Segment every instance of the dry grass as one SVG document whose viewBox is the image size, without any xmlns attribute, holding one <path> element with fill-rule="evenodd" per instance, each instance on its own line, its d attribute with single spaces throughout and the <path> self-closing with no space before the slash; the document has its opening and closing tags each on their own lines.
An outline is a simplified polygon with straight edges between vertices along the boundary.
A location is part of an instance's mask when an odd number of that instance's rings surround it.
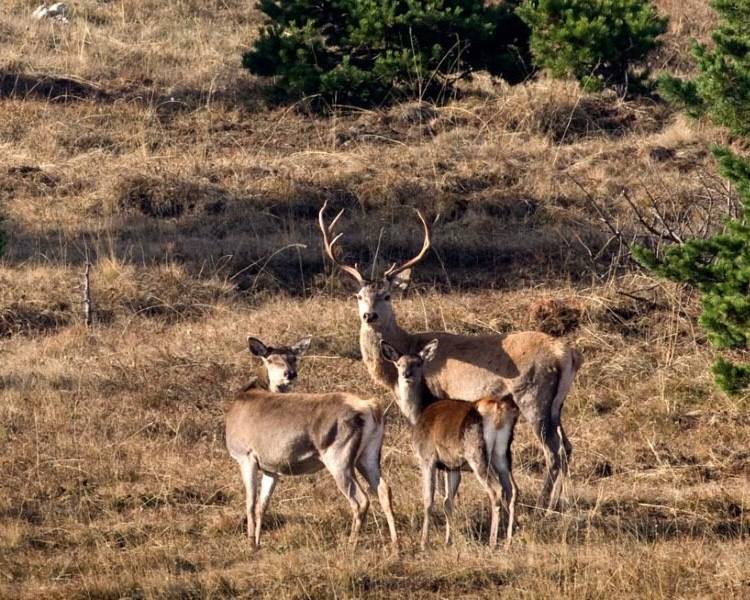
<svg viewBox="0 0 750 600">
<path fill-rule="evenodd" d="M 434 534 L 435 549 L 422 556 L 413 547 L 419 511 L 417 471 L 409 456 L 405 424 L 391 409 L 384 464 L 395 493 L 399 530 L 406 546 L 400 561 L 385 559 L 383 520 L 376 508 L 355 562 L 340 548 L 348 523 L 346 508 L 326 476 L 282 482 L 270 512 L 264 550 L 249 555 L 242 533 L 242 492 L 235 466 L 224 451 L 221 430 L 221 401 L 248 378 L 252 369 L 241 339 L 246 332 L 286 342 L 305 331 L 317 340 L 311 357 L 304 362 L 302 388 L 350 389 L 377 395 L 356 356 L 356 324 L 347 301 L 319 296 L 306 301 L 275 299 L 254 310 L 240 304 L 212 311 L 199 320 L 166 323 L 160 318 L 137 315 L 91 331 L 74 324 L 51 336 L 15 336 L 4 343 L 2 421 L 4 492 L 2 502 L 3 571 L 12 594 L 177 596 L 368 595 L 374 596 L 483 595 L 491 592 L 574 597 L 629 591 L 634 595 L 742 594 L 748 583 L 742 564 L 747 557 L 747 417 L 741 407 L 713 394 L 706 372 L 709 354 L 677 307 L 692 305 L 680 290 L 659 288 L 653 309 L 628 301 L 612 286 L 605 289 L 564 288 L 510 293 L 419 294 L 398 303 L 407 326 L 468 331 L 504 330 L 526 319 L 534 303 L 551 298 L 581 307 L 580 321 L 573 334 L 588 360 L 565 410 L 576 448 L 567 513 L 545 518 L 524 507 L 516 543 L 510 552 L 491 555 L 483 548 L 487 516 L 479 490 L 467 480 L 458 517 L 460 534 L 455 548 L 443 550 Z M 541 480 L 540 456 L 523 425 L 515 449 L 522 505 L 530 505 Z M 643 280 L 621 282 L 628 290 L 642 286 Z"/>
<path fill-rule="evenodd" d="M 705 44 L 711 42 L 711 33 L 717 20 L 708 0 L 656 0 L 656 4 L 661 13 L 670 17 L 668 31 L 664 39 L 662 48 L 652 62 L 657 69 L 665 69 L 682 74 L 690 72 L 695 66 L 691 52 L 695 41 Z"/>
<path fill-rule="evenodd" d="M 745 597 L 750 592 L 748 526 L 749 431 L 746 402 L 717 395 L 710 382 L 711 353 L 695 324 L 697 301 L 689 292 L 610 265 L 618 249 L 591 208 L 589 194 L 630 234 L 640 232 L 622 192 L 647 208 L 653 199 L 669 215 L 690 208 L 687 226 L 701 223 L 709 206 L 717 219 L 731 202 L 705 147 L 722 133 L 684 120 L 653 101 L 584 95 L 576 85 L 541 79 L 513 89 L 486 77 L 475 80 L 458 99 L 440 108 L 415 103 L 324 118 L 295 107 L 267 108 L 261 84 L 239 70 L 239 54 L 255 35 L 258 14 L 246 1 L 77 2 L 70 26 L 29 23 L 32 1 L 11 0 L 0 7 L 0 199 L 8 246 L 0 271 L 0 596 L 15 597 L 610 597 Z M 417 471 L 410 457 L 404 423 L 391 406 L 383 467 L 391 483 L 404 552 L 398 561 L 385 558 L 383 520 L 375 506 L 358 554 L 343 550 L 348 511 L 326 476 L 282 482 L 271 507 L 263 551 L 252 555 L 242 535 L 243 496 L 237 469 L 223 448 L 222 405 L 254 370 L 242 340 L 249 332 L 280 343 L 311 333 L 315 344 L 300 373 L 303 390 L 349 389 L 390 401 L 367 377 L 358 355 L 355 307 L 324 269 L 314 217 L 322 200 L 349 209 L 346 243 L 350 258 L 368 262 L 383 226 L 381 261 L 416 250 L 415 225 L 407 206 L 420 206 L 434 220 L 434 253 L 418 272 L 419 284 L 396 308 L 410 328 L 479 332 L 534 328 L 569 336 L 585 353 L 586 364 L 566 405 L 566 419 L 575 448 L 566 513 L 542 516 L 529 509 L 541 482 L 541 456 L 523 424 L 515 448 L 522 506 L 517 537 L 510 552 L 489 553 L 484 546 L 487 516 L 479 490 L 467 480 L 461 495 L 456 546 L 419 552 L 413 542 L 419 517 Z M 705 39 L 712 14 L 699 1 L 658 3 L 673 16 L 668 46 L 654 64 L 685 70 L 688 35 Z M 94 328 L 82 326 L 78 291 L 82 263 L 93 261 Z"/>
</svg>

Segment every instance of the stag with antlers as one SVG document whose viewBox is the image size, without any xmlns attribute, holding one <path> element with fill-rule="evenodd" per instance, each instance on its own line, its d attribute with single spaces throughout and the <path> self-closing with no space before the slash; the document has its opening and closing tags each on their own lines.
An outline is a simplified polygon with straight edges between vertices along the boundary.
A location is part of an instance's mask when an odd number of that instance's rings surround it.
<svg viewBox="0 0 750 600">
<path fill-rule="evenodd" d="M 582 363 L 581 355 L 565 342 L 540 332 L 520 332 L 485 335 L 460 335 L 443 332 L 410 333 L 399 326 L 393 308 L 391 297 L 394 291 L 407 288 L 412 268 L 425 257 L 431 246 L 429 228 L 421 213 L 416 211 L 425 232 L 422 247 L 416 256 L 400 264 L 394 263 L 379 278 L 371 279 L 364 277 L 357 267 L 345 264 L 336 257 L 334 247 L 343 234 L 335 232 L 335 227 L 343 212 L 339 212 L 330 224 L 326 225 L 324 215 L 327 203 L 319 211 L 319 223 L 322 234 L 325 253 L 332 262 L 356 281 L 359 288 L 356 295 L 360 320 L 360 348 L 363 360 L 373 380 L 398 395 L 398 375 L 395 365 L 382 357 L 380 344 L 382 339 L 405 353 L 414 354 L 433 338 L 440 342 L 435 357 L 424 368 L 425 383 L 433 396 L 440 399 L 450 398 L 473 402 L 482 398 L 512 393 L 522 414 L 529 423 L 544 452 L 546 464 L 546 475 L 537 505 L 551 509 L 557 506 L 572 447 L 561 422 L 561 410 L 576 373 Z"/>
</svg>

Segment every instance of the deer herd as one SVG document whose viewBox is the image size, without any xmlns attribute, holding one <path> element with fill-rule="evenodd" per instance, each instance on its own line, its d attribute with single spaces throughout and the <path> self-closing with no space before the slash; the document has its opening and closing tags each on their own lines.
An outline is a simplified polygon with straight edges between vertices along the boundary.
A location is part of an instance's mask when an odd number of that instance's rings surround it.
<svg viewBox="0 0 750 600">
<path fill-rule="evenodd" d="M 558 506 L 572 448 L 561 421 L 561 412 L 576 373 L 583 359 L 568 343 L 539 332 L 480 335 L 459 335 L 446 332 L 410 333 L 399 326 L 392 303 L 392 293 L 407 288 L 412 267 L 422 260 L 430 248 L 429 227 L 417 210 L 425 234 L 421 250 L 412 260 L 390 266 L 378 279 L 366 279 L 357 267 L 340 262 L 334 249 L 343 234 L 334 231 L 343 210 L 327 225 L 324 204 L 318 216 L 326 256 L 356 282 L 361 356 L 372 379 L 394 394 L 399 409 L 410 425 L 414 453 L 421 472 L 424 513 L 420 547 L 427 543 L 438 472 L 443 473 L 446 544 L 451 541 L 451 513 L 463 470 L 473 472 L 491 502 L 490 547 L 497 543 L 501 506 L 507 509 L 506 545 L 512 538 L 517 491 L 512 472 L 511 444 L 518 415 L 523 415 L 543 448 L 546 466 L 545 479 L 536 506 L 551 510 Z M 356 471 L 364 478 L 371 493 L 376 494 L 387 521 L 393 552 L 397 551 L 397 536 L 389 487 L 381 473 L 380 464 L 385 425 L 382 403 L 347 393 L 297 393 L 290 390 L 297 376 L 297 363 L 312 341 L 306 337 L 290 347 L 272 347 L 251 336 L 248 340 L 250 352 L 262 360 L 267 374 L 267 387 L 256 379 L 235 397 L 226 411 L 226 445 L 231 456 L 238 462 L 246 491 L 247 533 L 253 547 L 259 546 L 262 518 L 280 476 L 304 475 L 327 469 L 352 509 L 350 544 L 355 545 L 369 505 L 368 496 L 357 478 Z"/>
</svg>

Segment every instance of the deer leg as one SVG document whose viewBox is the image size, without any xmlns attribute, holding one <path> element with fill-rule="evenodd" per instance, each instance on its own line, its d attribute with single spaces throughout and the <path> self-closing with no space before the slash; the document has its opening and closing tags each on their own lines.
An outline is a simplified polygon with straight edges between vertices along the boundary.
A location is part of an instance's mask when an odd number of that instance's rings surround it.
<svg viewBox="0 0 750 600">
<path fill-rule="evenodd" d="M 398 548 L 397 536 L 394 517 L 392 510 L 392 500 L 390 488 L 385 480 L 381 477 L 380 458 L 382 439 L 382 428 L 379 437 L 375 437 L 366 445 L 361 454 L 357 464 L 357 469 L 366 480 L 372 493 L 377 493 L 380 504 L 384 512 L 388 525 L 391 541 L 392 551 L 397 552 Z"/>
<path fill-rule="evenodd" d="M 550 510 L 556 507 L 556 500 L 553 496 L 555 491 L 555 485 L 562 472 L 561 457 L 560 449 L 561 445 L 560 437 L 556 427 L 553 427 L 551 422 L 543 420 L 538 422 L 535 428 L 535 432 L 538 438 L 543 444 L 542 448 L 544 453 L 546 465 L 546 474 L 543 486 L 537 501 L 537 508 L 543 508 Z"/>
<path fill-rule="evenodd" d="M 423 509 L 424 511 L 420 546 L 423 551 L 425 550 L 429 533 L 430 512 L 434 501 L 434 492 L 436 476 L 436 466 L 434 461 L 423 461 L 421 465 L 423 484 Z"/>
<path fill-rule="evenodd" d="M 517 487 L 512 472 L 512 446 L 514 429 L 516 424 L 516 418 L 503 423 L 502 427 L 495 431 L 491 442 L 490 461 L 502 488 L 503 499 L 508 515 L 508 521 L 506 533 L 506 548 L 510 545 L 515 519 L 515 507 L 517 495 Z M 489 442 L 485 438 L 485 443 Z"/>
<path fill-rule="evenodd" d="M 369 500 L 367 495 L 359 483 L 353 471 L 351 473 L 351 480 L 353 484 L 354 491 L 358 508 L 353 518 L 353 524 L 349 542 L 353 549 L 356 547 L 360 530 L 367 513 L 369 506 Z"/>
<path fill-rule="evenodd" d="M 353 514 L 351 531 L 349 539 L 349 544 L 356 548 L 360 529 L 369 506 L 369 502 L 367 496 L 358 483 L 351 468 L 335 469 L 329 468 L 340 491 L 346 497 L 350 504 Z"/>
<path fill-rule="evenodd" d="M 257 495 L 257 482 L 258 466 L 257 461 L 254 455 L 244 455 L 237 459 L 240 467 L 242 477 L 246 492 L 247 533 L 253 547 L 255 547 L 254 537 L 255 524 L 254 517 Z"/>
<path fill-rule="evenodd" d="M 451 522 L 455 497 L 461 480 L 461 472 L 457 470 L 455 471 L 445 471 L 445 479 L 446 493 L 443 505 L 446 520 L 445 525 L 445 544 L 448 545 L 451 543 Z"/>
<path fill-rule="evenodd" d="M 356 430 L 350 432 L 348 436 L 332 446 L 321 456 L 321 460 L 333 477 L 340 491 L 349 501 L 353 516 L 352 525 L 349 541 L 350 545 L 356 546 L 362 523 L 368 509 L 369 503 L 367 496 L 358 483 L 354 474 L 353 465 L 361 441 L 361 431 Z"/>
<path fill-rule="evenodd" d="M 489 461 L 488 461 L 484 447 L 482 446 L 475 451 L 467 453 L 466 460 L 472 470 L 475 474 L 481 485 L 489 497 L 491 505 L 491 514 L 490 537 L 489 543 L 491 548 L 495 548 L 497 544 L 497 540 L 499 524 L 499 518 L 502 499 L 502 489 L 498 481 L 497 474 Z"/>
<path fill-rule="evenodd" d="M 567 436 L 562 423 L 559 423 L 560 437 L 562 438 L 563 446 L 565 453 L 565 457 L 564 466 L 567 476 L 567 467 L 573 452 L 573 447 Z"/>
<path fill-rule="evenodd" d="M 561 499 L 564 483 L 568 473 L 569 449 L 572 453 L 572 446 L 566 436 L 561 424 L 556 429 L 555 433 L 558 444 L 558 458 L 559 468 L 554 479 L 550 494 L 548 505 L 548 510 L 554 510 L 559 508 L 561 504 Z"/>
<path fill-rule="evenodd" d="M 512 461 L 510 449 L 509 447 L 506 452 L 501 456 L 493 460 L 493 465 L 498 474 L 503 491 L 503 497 L 508 513 L 508 521 L 506 535 L 506 547 L 510 545 L 514 525 L 515 511 L 515 506 L 517 495 L 517 487 L 512 474 Z"/>
<path fill-rule="evenodd" d="M 267 508 L 278 480 L 276 476 L 265 473 L 262 473 L 260 492 L 260 499 L 256 507 L 255 546 L 259 546 L 262 522 L 263 517 Z"/>
</svg>

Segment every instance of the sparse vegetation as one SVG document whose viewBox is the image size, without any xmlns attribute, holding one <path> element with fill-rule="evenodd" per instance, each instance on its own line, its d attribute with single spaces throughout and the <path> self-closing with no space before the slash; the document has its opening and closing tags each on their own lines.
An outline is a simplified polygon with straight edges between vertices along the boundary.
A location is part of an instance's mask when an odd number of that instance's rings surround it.
<svg viewBox="0 0 750 600">
<path fill-rule="evenodd" d="M 262 85 L 239 64 L 257 32 L 263 16 L 245 0 L 78 2 L 69 26 L 29 22 L 33 1 L 0 2 L 0 206 L 7 242 L 0 269 L 0 594 L 10 598 L 112 597 L 317 598 L 324 597 L 419 598 L 523 596 L 538 598 L 625 597 L 744 597 L 749 586 L 748 492 L 750 433 L 746 397 L 728 398 L 711 383 L 712 350 L 696 321 L 701 309 L 697 292 L 634 270 L 623 259 L 619 242 L 592 209 L 592 200 L 605 209 L 626 240 L 648 237 L 621 193 L 647 212 L 654 204 L 668 217 L 685 214 L 688 225 L 716 231 L 737 199 L 719 176 L 708 146 L 722 135 L 710 122 L 696 123 L 651 100 L 584 93 L 575 82 L 539 78 L 513 87 L 481 75 L 458 84 L 462 93 L 439 106 L 420 101 L 326 116 L 267 104 Z M 300 391 L 350 390 L 391 403 L 370 381 L 358 355 L 356 311 L 348 292 L 325 268 L 315 218 L 324 198 L 335 209 L 344 208 L 345 247 L 365 272 L 380 238 L 379 265 L 417 253 L 412 205 L 423 209 L 432 226 L 434 251 L 416 272 L 413 289 L 398 303 L 399 317 L 410 330 L 442 329 L 467 333 L 533 328 L 567 335 L 587 360 L 565 405 L 565 427 L 574 444 L 566 513 L 540 516 L 531 509 L 543 475 L 542 455 L 522 422 L 514 446 L 518 526 L 510 552 L 486 550 L 488 515 L 480 488 L 467 478 L 456 506 L 455 546 L 416 552 L 421 506 L 405 421 L 389 408 L 382 467 L 394 492 L 396 525 L 405 545 L 400 560 L 386 559 L 387 529 L 377 508 L 371 512 L 356 556 L 343 547 L 351 515 L 326 477 L 284 481 L 267 512 L 264 548 L 251 554 L 243 534 L 244 489 L 222 438 L 223 404 L 256 370 L 244 341 L 249 333 L 278 344 L 313 335 L 313 346 L 300 364 Z M 704 0 L 658 0 L 659 9 L 674 16 L 657 62 L 692 73 L 687 38 L 709 39 L 712 17 Z M 93 326 L 82 326 L 80 275 L 86 257 L 92 262 Z"/>
<path fill-rule="evenodd" d="M 718 148 L 713 151 L 719 161 L 720 172 L 736 186 L 741 196 L 741 212 L 738 218 L 729 220 L 723 232 L 704 239 L 693 239 L 666 249 L 661 256 L 645 248 L 635 248 L 636 255 L 640 262 L 662 276 L 693 285 L 701 292 L 702 313 L 699 320 L 713 345 L 720 349 L 734 351 L 734 362 L 720 356 L 712 368 L 720 389 L 735 394 L 746 391 L 750 385 L 750 364 L 738 364 L 750 346 L 750 301 L 747 294 L 750 289 L 750 226 L 746 223 L 750 215 L 750 164 L 728 150 Z"/>
<path fill-rule="evenodd" d="M 648 54 L 658 46 L 659 38 L 666 30 L 667 19 L 658 16 L 655 7 L 649 0 L 525 0 L 517 12 L 531 28 L 531 50 L 536 65 L 547 70 L 554 77 L 575 77 L 587 90 L 599 90 L 605 87 L 613 87 L 620 90 L 636 89 L 645 82 L 645 73 L 637 71 L 644 68 Z"/>
</svg>

